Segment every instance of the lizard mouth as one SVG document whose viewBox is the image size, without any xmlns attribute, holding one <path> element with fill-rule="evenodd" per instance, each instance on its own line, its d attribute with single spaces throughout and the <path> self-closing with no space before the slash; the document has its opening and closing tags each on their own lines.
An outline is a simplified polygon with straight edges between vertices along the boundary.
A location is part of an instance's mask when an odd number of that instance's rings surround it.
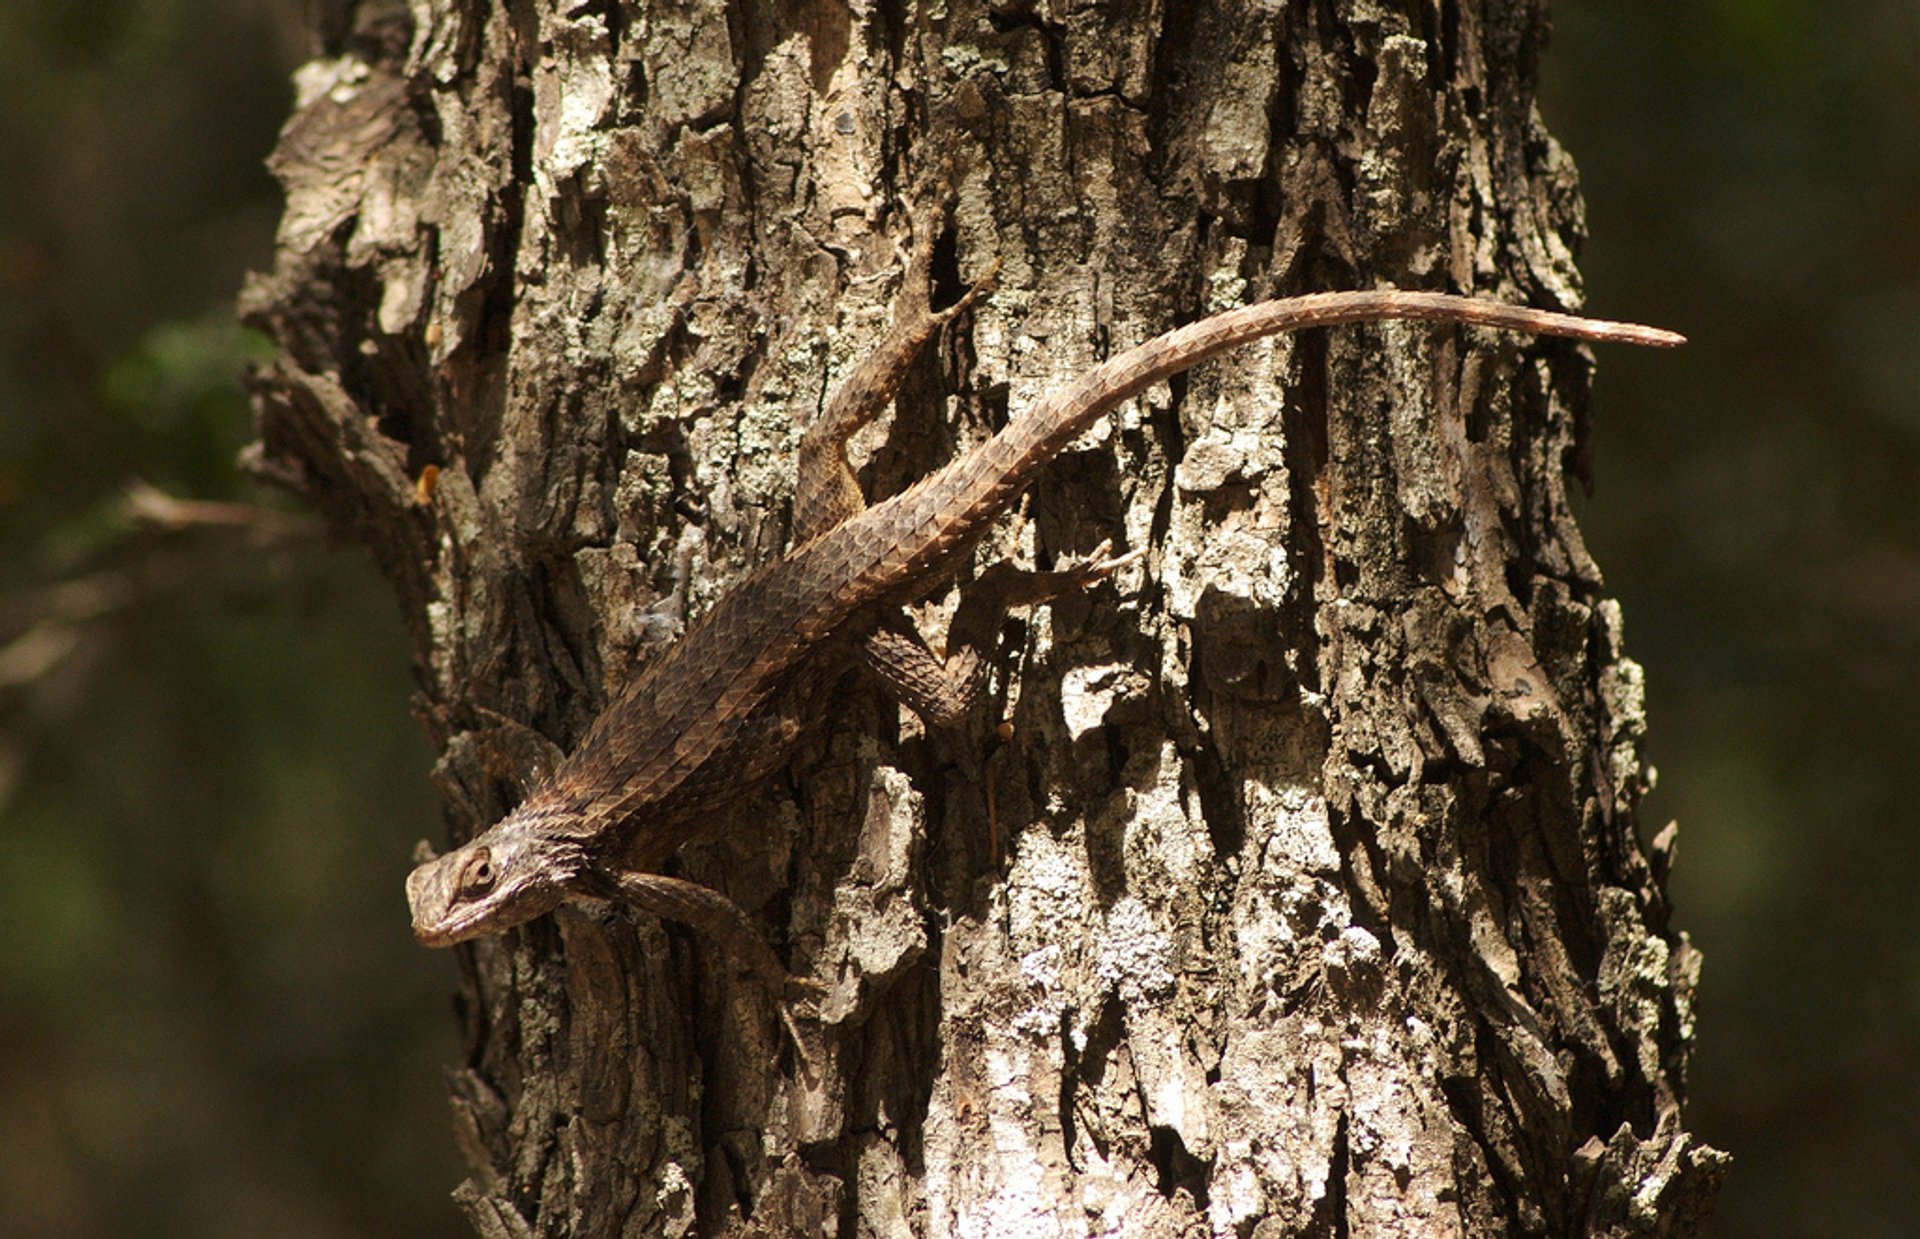
<svg viewBox="0 0 1920 1239">
<path fill-rule="evenodd" d="M 407 876 L 406 889 L 411 914 L 412 930 L 417 942 L 426 947 L 448 947 L 471 936 L 470 925 L 478 916 L 463 917 L 456 915 L 433 916 L 431 911 L 435 903 L 434 891 L 441 885 L 439 870 L 442 866 L 440 859 L 419 866 Z"/>
<path fill-rule="evenodd" d="M 428 925 L 416 921 L 412 927 L 415 939 L 422 946 L 432 948 L 441 948 L 451 946 L 464 939 L 457 929 L 450 929 L 444 926 Z"/>
<path fill-rule="evenodd" d="M 412 926 L 413 935 L 420 945 L 431 948 L 449 947 L 482 935 L 483 931 L 478 924 L 479 918 L 478 914 L 467 917 L 447 919 L 435 922 L 427 922 L 416 917 Z"/>
</svg>

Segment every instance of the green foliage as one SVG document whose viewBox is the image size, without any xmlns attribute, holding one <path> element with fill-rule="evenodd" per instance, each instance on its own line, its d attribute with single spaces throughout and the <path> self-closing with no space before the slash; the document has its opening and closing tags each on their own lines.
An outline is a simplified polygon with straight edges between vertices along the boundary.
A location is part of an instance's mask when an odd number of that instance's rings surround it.
<svg viewBox="0 0 1920 1239">
<path fill-rule="evenodd" d="M 202 478 L 194 476 L 208 452 L 236 448 L 245 438 L 245 402 L 237 380 L 244 366 L 271 360 L 276 352 L 270 341 L 223 316 L 211 321 L 157 323 L 134 348 L 105 369 L 101 385 L 104 402 L 133 429 L 147 435 L 143 457 L 148 463 L 182 470 L 173 480 L 183 484 L 200 483 L 198 490 L 231 493 L 239 482 L 228 458 Z M 191 460 L 170 459 L 175 449 L 183 449 Z"/>
</svg>

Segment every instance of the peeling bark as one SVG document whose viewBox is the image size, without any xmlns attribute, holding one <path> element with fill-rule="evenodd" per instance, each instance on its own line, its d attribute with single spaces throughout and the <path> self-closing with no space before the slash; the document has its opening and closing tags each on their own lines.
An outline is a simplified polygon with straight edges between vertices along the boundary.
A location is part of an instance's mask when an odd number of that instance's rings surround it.
<svg viewBox="0 0 1920 1239">
<path fill-rule="evenodd" d="M 1009 625 L 992 711 L 935 735 L 852 680 L 787 776 L 676 863 L 752 911 L 793 967 L 832 985 L 827 1078 L 806 1087 L 764 993 L 709 946 L 637 916 L 574 908 L 458 952 L 465 1054 L 450 1076 L 457 1134 L 473 1175 L 455 1194 L 481 1235 L 1687 1235 L 1710 1207 L 1725 1158 L 1684 1131 L 1681 1106 L 1698 956 L 1670 925 L 1662 882 L 1671 838 L 1642 849 L 1641 678 L 1566 503 L 1587 451 L 1585 348 L 1401 323 L 1265 342 L 1151 392 L 1087 437 L 980 552 L 1042 565 L 1102 541 L 1151 550 L 1114 583 Z M 999 292 L 920 367 L 893 420 L 856 440 L 871 495 L 892 493 L 1107 353 L 1212 310 L 1279 293 L 1370 286 L 1448 289 L 1555 307 L 1579 305 L 1577 179 L 1531 101 L 1544 14 L 1532 4 L 1021 2 L 364 3 L 332 6 L 273 165 L 289 197 L 275 270 L 249 284 L 243 308 L 284 350 L 255 380 L 258 471 L 302 490 L 337 531 L 368 546 L 393 585 L 418 649 L 417 713 L 444 754 L 436 773 L 456 841 L 503 813 L 546 748 L 575 742 L 614 686 L 788 535 L 794 446 L 829 389 L 883 330 L 911 230 L 939 225 L 915 189 L 944 176 L 954 200 L 937 272 L 948 295 L 998 257 Z"/>
</svg>

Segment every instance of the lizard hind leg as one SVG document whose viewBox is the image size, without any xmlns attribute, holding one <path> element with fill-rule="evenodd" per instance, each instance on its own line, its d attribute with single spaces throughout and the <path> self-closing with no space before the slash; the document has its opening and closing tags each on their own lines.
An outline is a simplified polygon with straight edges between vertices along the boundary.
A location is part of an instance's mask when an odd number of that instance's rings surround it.
<svg viewBox="0 0 1920 1239">
<path fill-rule="evenodd" d="M 1072 559 L 1051 571 L 1028 571 L 1005 562 L 997 563 L 965 587 L 948 635 L 946 659 L 934 654 L 903 612 L 894 612 L 859 646 L 859 660 L 877 675 L 895 699 L 913 709 L 934 726 L 949 727 L 965 718 L 980 696 L 992 646 L 1007 610 L 1042 604 L 1069 591 L 1086 589 L 1144 555 L 1143 549 L 1111 558 L 1111 544 L 1104 542 L 1089 555 Z"/>
<path fill-rule="evenodd" d="M 798 544 L 828 532 L 864 509 L 866 503 L 846 456 L 846 444 L 853 434 L 880 415 L 896 396 L 914 359 L 940 329 L 990 290 L 999 265 L 997 260 L 955 303 L 935 312 L 930 305 L 932 259 L 939 230 L 927 228 L 913 250 L 893 310 L 893 324 L 888 334 L 836 388 L 821 415 L 808 428 L 799 447 L 794 508 L 794 537 Z"/>
</svg>

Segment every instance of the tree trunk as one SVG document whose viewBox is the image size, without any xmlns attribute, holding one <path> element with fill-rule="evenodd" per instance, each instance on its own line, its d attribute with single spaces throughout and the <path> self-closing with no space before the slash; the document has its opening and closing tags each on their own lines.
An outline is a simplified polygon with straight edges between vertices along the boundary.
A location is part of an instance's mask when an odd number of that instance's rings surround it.
<svg viewBox="0 0 1920 1239">
<path fill-rule="evenodd" d="M 1314 333 L 1254 345 L 1133 401 L 1063 459 L 980 553 L 1041 565 L 1108 540 L 1149 554 L 1109 583 L 1008 624 L 991 706 L 955 733 L 934 732 L 849 679 L 785 776 L 675 863 L 747 907 L 794 970 L 830 984 L 823 1077 L 804 1081 L 766 994 L 711 943 L 622 910 L 574 907 L 457 952 L 466 1051 L 451 1079 L 457 1133 L 473 1174 L 455 1193 L 482 1235 L 1687 1235 L 1711 1205 L 1723 1162 L 1680 1122 L 1698 956 L 1670 926 L 1662 885 L 1671 836 L 1640 847 L 1642 678 L 1567 509 L 1567 476 L 1584 471 L 1589 350 L 1568 343 L 1402 324 Z M 1450 4 L 973 0 L 591 3 L 336 2 L 273 164 L 289 195 L 276 269 L 247 290 L 246 313 L 286 350 L 256 381 L 259 470 L 302 489 L 340 532 L 369 546 L 393 584 L 419 650 L 417 713 L 436 741 L 454 841 L 485 827 L 521 794 L 534 732 L 569 747 L 623 677 L 788 538 L 794 445 L 832 386 L 883 333 L 910 237 L 940 229 L 937 302 L 1000 259 L 999 290 L 920 364 L 893 420 L 855 441 L 870 495 L 892 494 L 1108 353 L 1211 311 L 1286 292 L 1378 286 L 1456 290 L 1556 308 L 1578 305 L 1576 175 L 1533 107 L 1540 5 Z"/>
</svg>

